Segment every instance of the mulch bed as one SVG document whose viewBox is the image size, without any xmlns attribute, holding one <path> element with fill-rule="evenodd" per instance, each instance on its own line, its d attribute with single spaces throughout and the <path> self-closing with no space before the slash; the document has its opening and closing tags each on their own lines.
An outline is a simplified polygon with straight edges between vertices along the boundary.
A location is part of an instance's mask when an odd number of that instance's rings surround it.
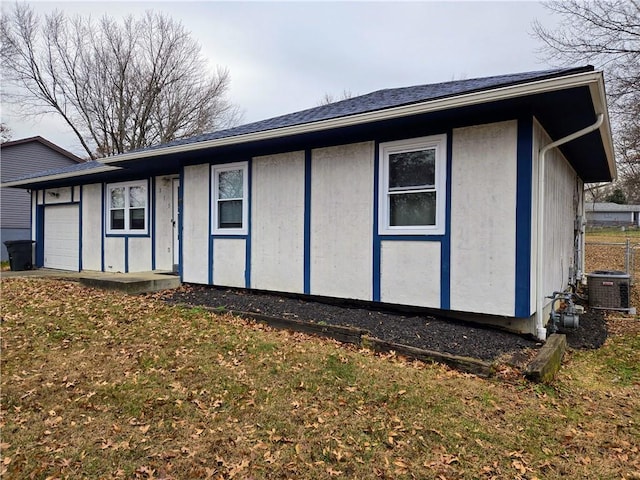
<svg viewBox="0 0 640 480">
<path fill-rule="evenodd" d="M 500 359 L 517 364 L 529 358 L 531 350 L 539 348 L 541 344 L 533 338 L 474 324 L 465 323 L 423 314 L 410 314 L 366 308 L 360 306 L 338 305 L 269 293 L 244 290 L 196 285 L 184 285 L 178 289 L 164 292 L 160 298 L 169 303 L 219 308 L 232 311 L 249 312 L 274 317 L 332 325 L 356 327 L 369 331 L 372 336 L 388 342 L 460 356 L 475 358 L 490 362 Z M 569 347 L 577 349 L 599 348 L 607 337 L 605 318 L 601 312 L 592 311 L 580 316 L 580 329 L 558 332 L 566 334 Z"/>
</svg>

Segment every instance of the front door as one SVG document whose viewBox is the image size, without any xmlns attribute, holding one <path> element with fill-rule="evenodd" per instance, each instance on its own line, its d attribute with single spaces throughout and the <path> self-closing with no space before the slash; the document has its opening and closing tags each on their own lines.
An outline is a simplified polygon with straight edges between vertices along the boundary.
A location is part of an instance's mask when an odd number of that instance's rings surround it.
<svg viewBox="0 0 640 480">
<path fill-rule="evenodd" d="M 179 200 L 180 183 L 179 179 L 173 179 L 172 212 L 172 217 L 173 239 L 172 243 L 173 257 L 173 268 L 174 272 L 179 271 L 180 256 L 179 239 Z"/>
</svg>

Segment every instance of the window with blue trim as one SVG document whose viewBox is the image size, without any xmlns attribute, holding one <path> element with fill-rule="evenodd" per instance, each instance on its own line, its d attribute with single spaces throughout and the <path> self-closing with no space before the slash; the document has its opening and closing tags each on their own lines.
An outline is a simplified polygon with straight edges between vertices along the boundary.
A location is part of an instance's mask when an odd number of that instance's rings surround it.
<svg viewBox="0 0 640 480">
<path fill-rule="evenodd" d="M 141 181 L 117 183 L 107 185 L 106 194 L 106 212 L 107 234 L 123 234 L 142 235 L 147 233 L 148 229 L 148 182 L 145 180 Z"/>
<path fill-rule="evenodd" d="M 247 234 L 248 208 L 248 162 L 243 162 L 229 164 L 217 165 L 212 166 L 213 201 L 212 210 L 212 234 Z"/>
<path fill-rule="evenodd" d="M 384 143 L 380 144 L 379 234 L 445 234 L 446 172 L 446 134 Z"/>
</svg>

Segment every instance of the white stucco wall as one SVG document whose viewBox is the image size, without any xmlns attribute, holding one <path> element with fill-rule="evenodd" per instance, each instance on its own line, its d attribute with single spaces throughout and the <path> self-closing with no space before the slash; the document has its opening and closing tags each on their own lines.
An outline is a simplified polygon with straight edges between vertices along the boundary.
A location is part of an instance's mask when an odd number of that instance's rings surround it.
<svg viewBox="0 0 640 480">
<path fill-rule="evenodd" d="M 82 255 L 82 268 L 85 270 L 91 270 L 100 271 L 102 267 L 102 263 L 101 241 L 103 216 L 102 209 L 102 189 L 101 184 L 93 184 L 83 186 L 82 191 L 82 240 L 83 244 Z"/>
<path fill-rule="evenodd" d="M 44 192 L 44 203 L 47 205 L 62 203 L 68 203 L 72 201 L 72 192 L 72 187 L 61 187 L 57 188 L 46 189 Z M 73 199 L 75 202 L 79 201 L 79 197 L 75 196 Z"/>
<path fill-rule="evenodd" d="M 227 239 L 218 237 L 214 239 L 213 248 L 213 282 L 215 285 L 244 288 L 246 284 L 245 280 L 246 254 L 246 239 Z"/>
<path fill-rule="evenodd" d="M 184 168 L 182 250 L 183 248 L 183 281 L 194 283 L 208 284 L 209 267 L 211 259 L 208 259 L 209 245 L 209 216 L 210 208 L 209 187 L 211 176 L 209 163 L 195 166 L 188 166 Z"/>
<path fill-rule="evenodd" d="M 151 247 L 151 242 L 150 237 L 129 237 L 127 241 L 128 254 L 127 258 L 128 262 L 128 272 L 136 272 L 151 271 L 152 267 L 151 256 L 152 258 Z"/>
<path fill-rule="evenodd" d="M 515 312 L 516 190 L 517 155 L 517 121 L 509 121 L 456 129 L 453 130 L 451 213 L 451 272 L 450 302 L 452 310 L 499 315 L 513 316 Z"/>
<path fill-rule="evenodd" d="M 311 294 L 368 300 L 372 300 L 372 267 L 374 142 L 368 142 L 312 150 L 311 205 L 311 261 L 310 282 Z"/>
<path fill-rule="evenodd" d="M 381 272 L 380 293 L 382 302 L 418 306 L 436 308 L 440 308 L 440 292 L 441 246 L 440 242 L 392 241 L 383 241 L 381 245 Z"/>
<path fill-rule="evenodd" d="M 125 253 L 124 237 L 106 237 L 104 240 L 105 272 L 125 272 Z"/>
<path fill-rule="evenodd" d="M 155 182 L 155 198 L 156 202 L 155 207 L 155 267 L 159 270 L 166 270 L 171 271 L 173 268 L 173 251 L 172 253 L 173 233 L 172 215 L 173 209 L 173 190 L 172 185 L 173 181 L 172 177 L 156 177 Z"/>
<path fill-rule="evenodd" d="M 297 293 L 304 292 L 304 209 L 305 187 L 305 155 L 303 151 L 254 158 L 252 165 L 252 184 L 251 267 L 251 288 Z"/>
<path fill-rule="evenodd" d="M 547 153 L 546 159 L 544 184 L 544 238 L 543 253 L 544 257 L 543 288 L 542 296 L 550 296 L 555 291 L 563 290 L 568 284 L 570 268 L 574 267 L 574 229 L 576 217 L 582 210 L 583 194 L 583 183 L 558 149 L 553 149 Z M 542 128 L 538 122 L 534 122 L 534 153 L 552 141 Z M 535 281 L 532 285 L 532 302 L 536 300 Z M 538 168 L 535 169 L 534 185 L 537 185 Z M 537 225 L 534 224 L 533 234 L 535 238 Z M 536 252 L 534 248 L 532 257 L 536 258 Z M 545 298 L 545 305 L 551 302 Z M 537 212 L 534 207 L 534 219 Z M 538 163 L 537 154 L 534 158 Z"/>
</svg>

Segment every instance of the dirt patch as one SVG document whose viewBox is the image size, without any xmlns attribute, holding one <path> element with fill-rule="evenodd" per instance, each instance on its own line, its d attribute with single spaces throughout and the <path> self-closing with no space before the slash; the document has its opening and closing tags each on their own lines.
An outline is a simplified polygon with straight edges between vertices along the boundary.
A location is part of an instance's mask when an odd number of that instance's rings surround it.
<svg viewBox="0 0 640 480">
<path fill-rule="evenodd" d="M 163 293 L 161 298 L 170 303 L 179 303 L 238 311 L 257 313 L 265 315 L 333 325 L 350 326 L 367 330 L 375 337 L 385 341 L 461 356 L 476 358 L 487 361 L 503 361 L 521 366 L 531 357 L 531 350 L 539 348 L 540 344 L 535 339 L 483 326 L 459 322 L 428 315 L 415 315 L 329 304 L 286 296 L 235 289 L 190 285 L 184 285 L 179 289 Z M 575 331 L 561 331 L 566 334 L 569 346 L 573 348 L 599 348 L 607 337 L 604 316 L 596 311 L 580 317 L 581 328 Z"/>
</svg>

